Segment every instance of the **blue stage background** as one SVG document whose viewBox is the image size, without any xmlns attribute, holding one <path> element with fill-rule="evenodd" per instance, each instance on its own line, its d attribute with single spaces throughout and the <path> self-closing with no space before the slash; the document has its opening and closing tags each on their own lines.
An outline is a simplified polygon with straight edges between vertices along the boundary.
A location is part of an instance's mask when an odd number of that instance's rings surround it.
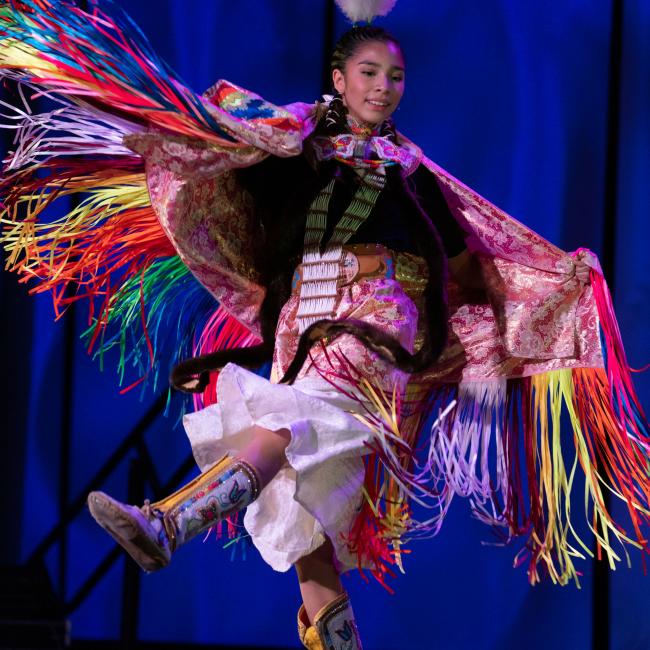
<svg viewBox="0 0 650 650">
<path fill-rule="evenodd" d="M 427 156 L 566 251 L 584 246 L 603 253 L 605 179 L 611 1 L 569 0 L 563 3 L 521 3 L 508 0 L 401 0 L 383 24 L 402 41 L 407 60 L 407 91 L 395 118 L 400 129 L 424 148 Z M 471 518 L 467 504 L 457 501 L 439 537 L 412 546 L 413 554 L 406 559 L 406 574 L 394 580 L 395 596 L 353 574 L 347 580 L 366 649 L 586 649 L 592 647 L 592 561 L 582 562 L 582 587 L 528 586 L 524 570 L 511 568 L 515 549 L 482 544 L 491 540 L 489 531 Z M 321 93 L 326 1 L 290 2 L 266 0 L 157 1 L 120 0 L 154 45 L 189 86 L 201 91 L 223 76 L 275 102 L 314 101 Z M 241 544 L 224 551 L 211 539 L 180 551 L 167 571 L 142 578 L 139 633 L 141 640 L 298 647 L 293 619 L 300 602 L 295 575 L 273 573 L 251 548 L 243 562 Z M 646 253 L 650 238 L 648 199 L 650 135 L 650 5 L 631 1 L 625 12 L 620 127 L 615 272 L 613 285 L 620 324 L 632 366 L 650 362 L 647 328 L 650 321 L 650 277 Z M 10 559 L 25 559 L 58 519 L 59 456 L 64 338 L 62 323 L 53 324 L 51 302 L 42 295 L 34 300 L 29 374 L 29 395 L 21 418 L 25 423 L 23 481 L 15 488 L 23 503 L 13 525 L 18 545 L 9 549 Z M 80 344 L 74 350 L 71 494 L 78 493 L 151 404 L 152 393 L 119 395 L 116 376 L 109 364 L 102 374 Z M 643 576 L 640 558 L 634 555 L 631 572 L 622 564 L 610 578 L 612 649 L 650 648 L 649 578 Z M 71 617 L 75 638 L 117 638 L 120 634 L 122 559 Z M 112 542 L 85 514 L 71 527 L 65 585 L 72 594 Z M 161 418 L 146 436 L 161 476 L 168 477 L 189 452 L 176 416 L 180 402 L 173 400 L 168 418 Z M 125 463 L 104 488 L 118 497 L 126 497 L 128 467 Z M 650 409 L 650 377 L 645 374 L 636 381 L 644 406 Z M 55 548 L 47 562 L 56 583 L 59 564 Z M 577 488 L 573 516 L 581 519 L 581 492 Z M 79 334 L 85 327 L 85 314 L 78 310 L 74 315 Z M 336 34 L 346 29 L 342 18 L 337 17 Z M 4 274 L 0 288 L 15 280 Z"/>
</svg>

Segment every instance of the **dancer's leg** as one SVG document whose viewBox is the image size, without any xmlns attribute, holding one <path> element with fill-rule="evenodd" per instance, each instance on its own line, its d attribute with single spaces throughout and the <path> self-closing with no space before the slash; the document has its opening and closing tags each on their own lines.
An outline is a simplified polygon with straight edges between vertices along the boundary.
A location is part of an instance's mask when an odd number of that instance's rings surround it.
<svg viewBox="0 0 650 650">
<path fill-rule="evenodd" d="M 286 460 L 284 452 L 290 441 L 290 431 L 286 429 L 273 431 L 257 426 L 253 426 L 253 437 L 249 444 L 240 452 L 239 457 L 251 465 L 258 471 L 261 487 L 265 487 L 277 473 Z"/>
<path fill-rule="evenodd" d="M 327 542 L 310 554 L 298 560 L 295 565 L 298 577 L 303 602 L 309 621 L 313 622 L 316 615 L 320 610 L 344 592 L 340 577 L 334 565 L 333 558 L 333 549 L 331 543 L 328 539 Z"/>
<path fill-rule="evenodd" d="M 275 432 L 256 426 L 249 443 L 236 458 L 225 457 L 215 465 L 169 496 L 153 504 L 146 503 L 142 509 L 122 503 L 101 492 L 93 492 L 88 497 L 89 509 L 96 521 L 112 535 L 145 571 L 155 571 L 167 565 L 174 550 L 227 516 L 249 505 L 285 463 L 284 451 L 290 440 L 290 431 L 284 428 Z"/>
<path fill-rule="evenodd" d="M 361 644 L 350 601 L 342 586 L 338 572 L 335 567 L 331 542 L 329 540 L 310 555 L 300 559 L 295 565 L 297 572 L 304 605 L 300 609 L 298 615 L 298 630 L 301 642 L 309 650 L 361 650 Z"/>
</svg>

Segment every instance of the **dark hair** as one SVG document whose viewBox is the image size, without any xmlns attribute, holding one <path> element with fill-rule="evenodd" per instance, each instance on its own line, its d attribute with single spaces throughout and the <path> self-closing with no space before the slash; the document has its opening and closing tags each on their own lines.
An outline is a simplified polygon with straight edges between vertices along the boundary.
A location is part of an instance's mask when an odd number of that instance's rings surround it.
<svg viewBox="0 0 650 650">
<path fill-rule="evenodd" d="M 330 60 L 330 69 L 332 72 L 337 69 L 343 71 L 347 60 L 352 57 L 361 46 L 368 43 L 373 42 L 394 43 L 404 55 L 401 46 L 398 40 L 383 28 L 366 25 L 354 27 L 343 34 L 339 39 L 335 47 Z"/>
<path fill-rule="evenodd" d="M 413 206 L 410 228 L 419 247 L 419 253 L 427 261 L 429 280 L 424 299 L 426 326 L 423 344 L 417 354 L 411 354 L 395 339 L 380 329 L 362 321 L 346 320 L 321 320 L 311 326 L 301 335 L 297 351 L 282 380 L 291 383 L 295 379 L 306 359 L 312 345 L 326 336 L 332 338 L 344 333 L 351 334 L 385 360 L 408 372 L 421 372 L 437 360 L 447 342 L 448 322 L 446 287 L 447 265 L 438 233 L 431 219 L 422 208 L 406 176 L 399 166 L 389 166 L 387 170 L 387 186 L 399 193 Z M 299 190 L 287 211 L 268 235 L 267 247 L 274 252 L 264 260 L 261 269 L 266 292 L 260 311 L 263 344 L 246 349 L 226 350 L 181 362 L 172 372 L 171 381 L 178 388 L 191 377 L 200 376 L 196 392 L 202 390 L 209 381 L 209 370 L 216 370 L 230 361 L 250 366 L 260 365 L 272 357 L 275 332 L 281 308 L 290 295 L 293 270 L 300 263 L 306 214 L 311 199 L 337 172 L 337 162 L 330 160 L 319 165 L 314 181 Z M 331 69 L 343 69 L 345 63 L 361 45 L 375 41 L 395 43 L 401 49 L 400 43 L 383 28 L 363 26 L 353 28 L 342 35 L 335 48 L 331 60 Z M 348 131 L 347 112 L 340 95 L 336 95 L 317 124 L 314 135 L 335 135 Z M 379 134 L 399 143 L 393 121 L 388 118 L 381 126 Z"/>
<path fill-rule="evenodd" d="M 365 25 L 352 28 L 344 33 L 339 39 L 335 47 L 330 60 L 330 71 L 339 70 L 343 71 L 346 63 L 362 45 L 372 42 L 394 43 L 402 51 L 400 42 L 383 28 Z M 347 121 L 347 111 L 344 105 L 340 94 L 336 92 L 317 128 L 314 135 L 337 135 L 348 130 Z M 386 120 L 381 126 L 380 135 L 396 141 L 394 124 L 392 120 Z"/>
</svg>

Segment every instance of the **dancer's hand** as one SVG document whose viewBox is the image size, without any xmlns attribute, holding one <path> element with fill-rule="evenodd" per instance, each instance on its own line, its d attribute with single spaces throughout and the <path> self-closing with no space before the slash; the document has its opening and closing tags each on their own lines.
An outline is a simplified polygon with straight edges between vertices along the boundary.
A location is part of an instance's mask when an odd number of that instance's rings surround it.
<svg viewBox="0 0 650 650">
<path fill-rule="evenodd" d="M 574 275 L 582 285 L 586 285 L 590 283 L 590 275 L 591 267 L 585 262 L 584 258 L 587 253 L 581 251 L 575 256 L 574 261 L 575 266 Z"/>
<path fill-rule="evenodd" d="M 586 285 L 590 283 L 590 273 L 591 269 L 584 261 L 580 260 L 576 260 L 575 265 L 575 275 L 576 277 L 582 285 Z"/>
</svg>

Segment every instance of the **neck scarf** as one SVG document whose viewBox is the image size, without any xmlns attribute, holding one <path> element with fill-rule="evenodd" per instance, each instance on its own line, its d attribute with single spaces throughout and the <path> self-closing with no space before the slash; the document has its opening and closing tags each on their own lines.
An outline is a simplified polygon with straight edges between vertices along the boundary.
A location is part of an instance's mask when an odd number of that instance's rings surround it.
<svg viewBox="0 0 650 650">
<path fill-rule="evenodd" d="M 351 132 L 332 136 L 316 136 L 311 140 L 315 157 L 320 161 L 334 159 L 342 163 L 357 168 L 374 169 L 399 164 L 409 176 L 417 168 L 420 158 L 420 150 L 406 141 L 398 145 L 387 137 L 380 135 L 380 124 L 373 128 L 363 125 L 348 115 L 348 125 Z"/>
<path fill-rule="evenodd" d="M 356 167 L 376 169 L 382 167 L 398 164 L 409 174 L 413 172 L 419 163 L 419 152 L 407 144 L 397 145 L 386 137 L 374 136 L 367 138 L 351 133 L 347 133 L 331 137 L 317 136 L 312 139 L 312 145 L 316 158 L 320 161 L 334 159 L 344 164 Z"/>
</svg>

